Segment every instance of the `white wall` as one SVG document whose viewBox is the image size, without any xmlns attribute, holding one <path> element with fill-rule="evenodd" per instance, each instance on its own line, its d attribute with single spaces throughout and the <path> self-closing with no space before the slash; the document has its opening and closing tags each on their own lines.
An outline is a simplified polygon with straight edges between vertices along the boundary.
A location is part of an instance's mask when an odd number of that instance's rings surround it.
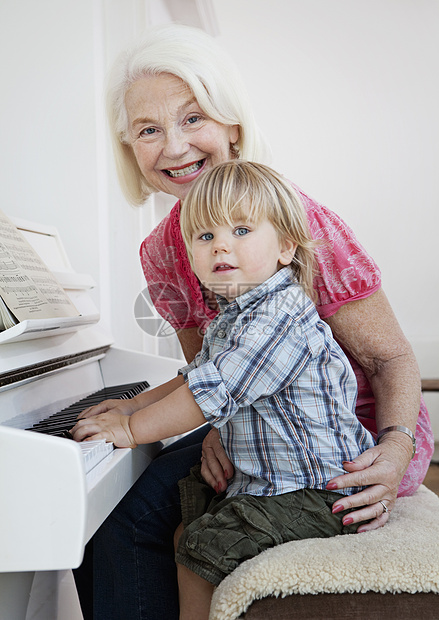
<svg viewBox="0 0 439 620">
<path fill-rule="evenodd" d="M 0 57 L 2 81 L 2 94 L 0 98 L 0 208 L 9 215 L 59 226 L 63 233 L 64 241 L 78 271 L 97 273 L 98 248 L 95 242 L 98 224 L 96 208 L 97 178 L 94 94 L 93 33 L 92 3 L 87 0 L 78 0 L 73 3 L 45 0 L 34 2 L 26 0 L 0 2 Z M 75 249 L 78 239 L 82 239 L 80 252 Z"/>
<path fill-rule="evenodd" d="M 96 131 L 94 41 L 94 4 L 88 0 L 79 0 L 67 3 L 56 0 L 10 0 L 0 3 L 0 57 L 2 81 L 2 95 L 0 99 L 0 208 L 9 215 L 56 226 L 59 230 L 74 268 L 80 273 L 90 273 L 99 282 L 99 254 L 98 169 Z M 94 295 L 99 302 L 98 292 Z"/>
<path fill-rule="evenodd" d="M 439 124 L 438 120 L 439 98 L 438 72 L 439 68 L 439 3 L 433 0 L 243 0 L 213 0 L 220 32 L 219 40 L 236 59 L 251 95 L 259 124 L 271 143 L 273 154 L 273 165 L 309 193 L 345 218 L 382 269 L 384 288 L 405 331 L 417 350 L 425 373 L 439 376 L 439 323 L 437 310 L 439 298 L 439 268 L 437 234 L 439 191 Z"/>
</svg>

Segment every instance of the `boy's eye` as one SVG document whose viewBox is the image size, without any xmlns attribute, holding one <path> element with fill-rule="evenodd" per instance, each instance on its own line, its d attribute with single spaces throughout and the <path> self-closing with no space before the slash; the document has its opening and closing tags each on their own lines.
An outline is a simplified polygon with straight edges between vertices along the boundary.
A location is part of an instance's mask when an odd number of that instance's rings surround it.
<svg viewBox="0 0 439 620">
<path fill-rule="evenodd" d="M 249 233 L 250 232 L 248 228 L 246 227 L 239 227 L 235 229 L 235 234 L 238 236 L 243 236 Z"/>
<path fill-rule="evenodd" d="M 213 234 L 211 233 L 203 233 L 200 237 L 201 240 L 209 241 L 213 239 Z"/>
</svg>

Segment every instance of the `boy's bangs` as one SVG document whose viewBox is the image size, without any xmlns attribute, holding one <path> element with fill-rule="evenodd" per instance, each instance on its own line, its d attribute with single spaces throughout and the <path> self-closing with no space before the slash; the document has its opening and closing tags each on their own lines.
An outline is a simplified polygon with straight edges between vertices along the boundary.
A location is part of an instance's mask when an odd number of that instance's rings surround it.
<svg viewBox="0 0 439 620">
<path fill-rule="evenodd" d="M 207 229 L 212 226 L 220 226 L 226 224 L 232 226 L 237 222 L 250 220 L 256 223 L 265 217 L 264 209 L 253 204 L 250 198 L 249 193 L 246 188 L 245 191 L 236 191 L 228 195 L 217 196 L 211 195 L 204 197 L 204 199 L 194 201 L 191 207 L 191 225 L 192 231 L 203 229 Z"/>
</svg>

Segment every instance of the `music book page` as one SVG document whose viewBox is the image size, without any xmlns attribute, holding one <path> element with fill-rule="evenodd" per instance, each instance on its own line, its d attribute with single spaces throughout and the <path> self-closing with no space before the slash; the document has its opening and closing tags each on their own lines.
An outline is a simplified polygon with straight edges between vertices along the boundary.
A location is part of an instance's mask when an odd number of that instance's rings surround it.
<svg viewBox="0 0 439 620">
<path fill-rule="evenodd" d="M 47 319 L 63 317 L 74 317 L 80 315 L 62 287 L 30 244 L 7 216 L 0 210 L 0 331 L 10 328 L 22 321 L 30 319 Z"/>
</svg>

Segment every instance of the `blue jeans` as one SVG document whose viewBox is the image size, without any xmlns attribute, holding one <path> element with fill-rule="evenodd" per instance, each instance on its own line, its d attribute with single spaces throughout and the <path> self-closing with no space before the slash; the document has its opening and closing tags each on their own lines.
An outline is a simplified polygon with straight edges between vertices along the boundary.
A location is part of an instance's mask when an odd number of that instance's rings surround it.
<svg viewBox="0 0 439 620">
<path fill-rule="evenodd" d="M 202 441 L 211 428 L 206 425 L 161 451 L 95 534 L 93 541 L 94 565 L 94 620 L 178 620 L 179 614 L 177 580 L 173 541 L 174 532 L 181 521 L 180 496 L 177 484 L 200 459 Z"/>
</svg>

